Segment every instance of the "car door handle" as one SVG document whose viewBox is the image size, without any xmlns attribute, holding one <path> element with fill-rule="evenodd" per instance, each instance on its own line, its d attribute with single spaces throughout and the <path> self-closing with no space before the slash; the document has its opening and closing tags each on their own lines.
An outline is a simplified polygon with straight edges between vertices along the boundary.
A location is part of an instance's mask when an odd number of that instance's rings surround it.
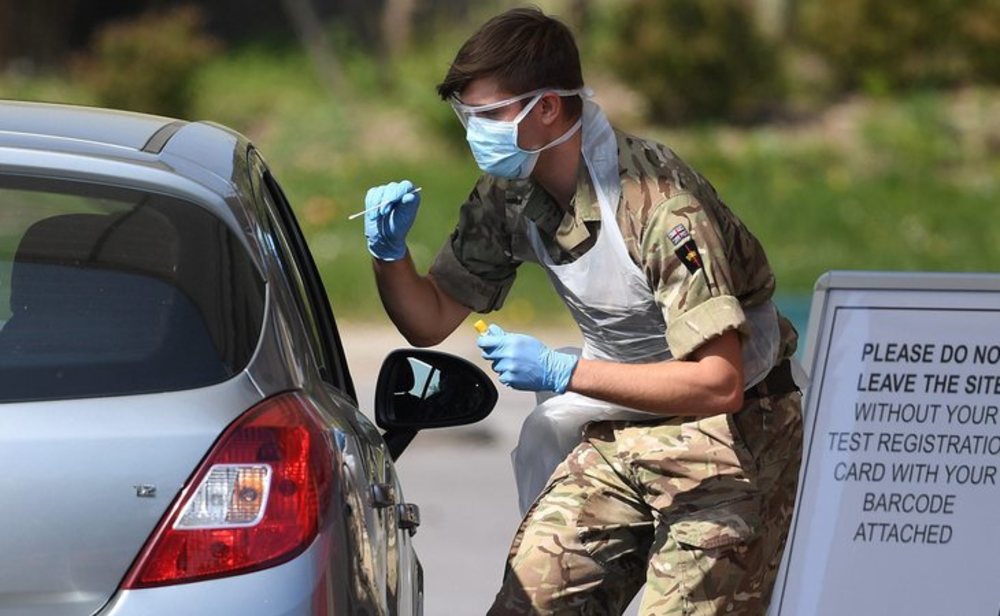
<svg viewBox="0 0 1000 616">
<path fill-rule="evenodd" d="M 417 528 L 420 524 L 420 513 L 419 508 L 416 504 L 408 503 L 402 503 L 397 506 L 398 524 L 400 528 L 408 530 L 411 536 L 415 533 Z"/>
<path fill-rule="evenodd" d="M 393 485 L 386 483 L 377 483 L 372 485 L 371 492 L 371 504 L 373 508 L 380 509 L 386 508 L 395 504 L 395 495 Z"/>
</svg>

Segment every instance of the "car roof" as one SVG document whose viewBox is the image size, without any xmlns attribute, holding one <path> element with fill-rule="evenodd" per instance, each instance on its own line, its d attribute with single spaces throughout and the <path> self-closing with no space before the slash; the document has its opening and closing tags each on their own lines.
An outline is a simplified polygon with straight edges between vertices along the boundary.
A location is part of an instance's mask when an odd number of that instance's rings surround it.
<svg viewBox="0 0 1000 616">
<path fill-rule="evenodd" d="M 191 122 L 142 113 L 61 104 L 0 100 L 0 173 L 6 174 L 48 177 L 120 186 L 165 193 L 197 203 L 222 217 L 249 247 L 256 243 L 246 232 L 246 221 L 254 215 L 246 211 L 251 199 L 248 192 L 246 152 L 251 146 L 245 137 L 223 126 L 208 122 Z"/>
<path fill-rule="evenodd" d="M 158 159 L 162 162 L 170 155 L 181 157 L 205 171 L 209 171 L 228 183 L 233 183 L 233 157 L 236 152 L 250 147 L 247 139 L 229 128 L 210 122 L 193 122 L 137 112 L 71 105 L 7 100 L 0 100 L 0 147 L 14 147 L 43 152 L 55 152 L 146 164 Z M 175 167 L 172 171 L 178 175 L 187 175 Z"/>
<path fill-rule="evenodd" d="M 185 123 L 169 118 L 146 114 L 89 107 L 17 101 L 0 101 L 0 131 L 117 146 L 141 151 L 158 131 L 175 124 L 178 128 Z"/>
</svg>

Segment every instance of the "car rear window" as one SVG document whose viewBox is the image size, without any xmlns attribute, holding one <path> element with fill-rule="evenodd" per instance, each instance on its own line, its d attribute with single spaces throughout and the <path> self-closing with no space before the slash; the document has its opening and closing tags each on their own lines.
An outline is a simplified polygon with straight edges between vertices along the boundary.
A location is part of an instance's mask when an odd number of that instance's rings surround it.
<svg viewBox="0 0 1000 616">
<path fill-rule="evenodd" d="M 0 176 L 0 402 L 108 396 L 190 389 L 221 382 L 244 369 L 254 352 L 260 334 L 265 302 L 264 282 L 239 239 L 223 222 L 202 207 L 166 196 L 122 189 Z"/>
</svg>

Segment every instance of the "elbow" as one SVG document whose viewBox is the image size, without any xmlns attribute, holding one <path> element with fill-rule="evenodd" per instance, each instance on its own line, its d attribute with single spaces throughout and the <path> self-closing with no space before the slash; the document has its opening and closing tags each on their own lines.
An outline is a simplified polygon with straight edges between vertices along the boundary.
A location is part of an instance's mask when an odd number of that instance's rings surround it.
<svg viewBox="0 0 1000 616">
<path fill-rule="evenodd" d="M 743 377 L 739 370 L 731 369 L 718 372 L 710 388 L 713 411 L 720 413 L 732 414 L 740 411 L 744 403 L 744 389 Z"/>
<path fill-rule="evenodd" d="M 744 392 L 741 383 L 740 385 L 731 390 L 725 395 L 721 401 L 721 412 L 729 414 L 733 414 L 738 412 L 742 409 L 744 401 Z"/>
<path fill-rule="evenodd" d="M 390 313 L 390 317 L 397 329 L 409 345 L 419 348 L 431 347 L 441 343 L 451 331 L 444 331 L 440 328 L 428 327 L 426 323 L 414 322 L 410 320 L 402 318 L 394 314 Z"/>
<path fill-rule="evenodd" d="M 740 337 L 735 330 L 726 332 L 714 339 L 698 350 L 695 356 L 700 385 L 699 390 L 704 396 L 707 411 L 715 414 L 722 413 L 732 414 L 742 409 L 744 402 L 744 379 Z"/>
<path fill-rule="evenodd" d="M 445 337 L 433 332 L 416 332 L 410 331 L 402 333 L 408 344 L 414 347 L 421 348 L 431 347 L 441 343 Z"/>
</svg>

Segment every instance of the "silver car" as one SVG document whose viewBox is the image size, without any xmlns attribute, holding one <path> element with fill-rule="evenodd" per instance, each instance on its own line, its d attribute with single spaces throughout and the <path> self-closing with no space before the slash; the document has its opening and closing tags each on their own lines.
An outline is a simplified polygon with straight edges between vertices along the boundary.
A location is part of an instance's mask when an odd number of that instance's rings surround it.
<svg viewBox="0 0 1000 616">
<path fill-rule="evenodd" d="M 221 126 L 97 109 L 0 101 L 0 613 L 4 616 L 236 614 L 420 614 L 422 597 L 421 568 L 409 541 L 419 522 L 419 510 L 405 500 L 392 464 L 419 429 L 472 423 L 488 415 L 496 401 L 496 390 L 481 370 L 459 358 L 431 351 L 399 350 L 385 360 L 378 380 L 375 413 L 384 435 L 357 409 L 357 400 L 327 296 L 290 207 L 260 154 L 245 138 Z"/>
</svg>

